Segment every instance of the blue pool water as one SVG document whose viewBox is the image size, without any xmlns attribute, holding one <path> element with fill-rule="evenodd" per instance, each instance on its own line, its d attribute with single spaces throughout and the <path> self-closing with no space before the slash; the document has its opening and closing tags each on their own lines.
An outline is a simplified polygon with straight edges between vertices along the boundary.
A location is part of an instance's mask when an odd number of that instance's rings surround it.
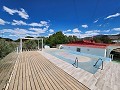
<svg viewBox="0 0 120 90">
<path fill-rule="evenodd" d="M 110 59 L 108 58 L 106 58 L 98 56 L 86 54 L 73 51 L 67 50 L 63 50 L 57 49 L 59 50 L 55 49 L 57 50 L 52 51 L 54 50 L 47 50 L 46 52 L 58 58 L 71 64 L 73 64 L 76 57 L 79 56 L 85 56 L 90 58 L 92 59 L 86 62 L 78 62 L 78 67 L 93 74 L 95 74 L 96 73 L 98 69 L 101 69 L 99 67 L 101 66 L 102 62 L 100 59 L 97 64 L 95 65 L 97 66 L 93 66 L 100 57 L 103 61 L 110 61 Z"/>
</svg>

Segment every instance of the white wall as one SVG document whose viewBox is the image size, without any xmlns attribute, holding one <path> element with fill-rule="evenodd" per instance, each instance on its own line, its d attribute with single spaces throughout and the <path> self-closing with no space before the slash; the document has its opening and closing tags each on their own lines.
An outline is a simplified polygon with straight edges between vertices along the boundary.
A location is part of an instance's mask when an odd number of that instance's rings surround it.
<svg viewBox="0 0 120 90">
<path fill-rule="evenodd" d="M 81 53 L 85 53 L 99 56 L 105 57 L 106 55 L 106 49 L 98 48 L 85 47 L 77 46 L 69 46 L 63 45 L 63 49 L 65 49 L 75 51 L 78 49 L 76 48 L 80 48 L 81 49 Z"/>
</svg>

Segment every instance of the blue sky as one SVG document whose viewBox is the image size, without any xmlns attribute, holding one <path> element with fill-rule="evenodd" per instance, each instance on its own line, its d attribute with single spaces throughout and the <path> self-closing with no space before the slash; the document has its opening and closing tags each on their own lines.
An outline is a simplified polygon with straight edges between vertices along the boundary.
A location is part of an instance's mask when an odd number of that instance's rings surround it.
<svg viewBox="0 0 120 90">
<path fill-rule="evenodd" d="M 46 37 L 58 31 L 62 31 L 65 35 L 76 35 L 76 36 L 81 38 L 91 36 L 102 34 L 108 34 L 106 35 L 113 34 L 119 34 L 120 32 L 120 0 L 28 0 L 13 0 L 0 0 L 0 37 L 4 37 L 13 39 L 17 39 L 21 37 L 30 36 L 36 37 L 39 36 L 46 36 Z"/>
</svg>

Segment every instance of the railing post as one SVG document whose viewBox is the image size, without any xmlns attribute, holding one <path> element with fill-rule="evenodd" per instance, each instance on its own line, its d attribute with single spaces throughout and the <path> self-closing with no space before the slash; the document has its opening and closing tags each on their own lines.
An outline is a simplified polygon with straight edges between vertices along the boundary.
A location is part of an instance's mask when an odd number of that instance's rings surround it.
<svg viewBox="0 0 120 90">
<path fill-rule="evenodd" d="M 102 63 L 102 69 L 100 70 L 103 70 L 103 60 Z"/>
<path fill-rule="evenodd" d="M 77 69 L 78 67 L 78 59 L 76 57 L 77 63 Z"/>
<path fill-rule="evenodd" d="M 74 66 L 75 65 L 77 69 L 78 67 L 78 58 L 76 57 L 75 61 L 72 65 Z"/>
</svg>

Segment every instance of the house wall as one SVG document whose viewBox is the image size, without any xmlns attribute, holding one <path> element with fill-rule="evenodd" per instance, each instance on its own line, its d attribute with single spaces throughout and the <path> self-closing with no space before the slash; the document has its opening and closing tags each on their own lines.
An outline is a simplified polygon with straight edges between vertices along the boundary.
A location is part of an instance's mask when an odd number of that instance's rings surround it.
<svg viewBox="0 0 120 90">
<path fill-rule="evenodd" d="M 85 47 L 77 46 L 69 46 L 63 45 L 63 49 L 72 50 L 73 51 L 77 51 L 77 48 L 80 48 L 80 52 L 83 53 L 95 55 L 99 56 L 106 57 L 106 49 L 98 48 Z"/>
</svg>

